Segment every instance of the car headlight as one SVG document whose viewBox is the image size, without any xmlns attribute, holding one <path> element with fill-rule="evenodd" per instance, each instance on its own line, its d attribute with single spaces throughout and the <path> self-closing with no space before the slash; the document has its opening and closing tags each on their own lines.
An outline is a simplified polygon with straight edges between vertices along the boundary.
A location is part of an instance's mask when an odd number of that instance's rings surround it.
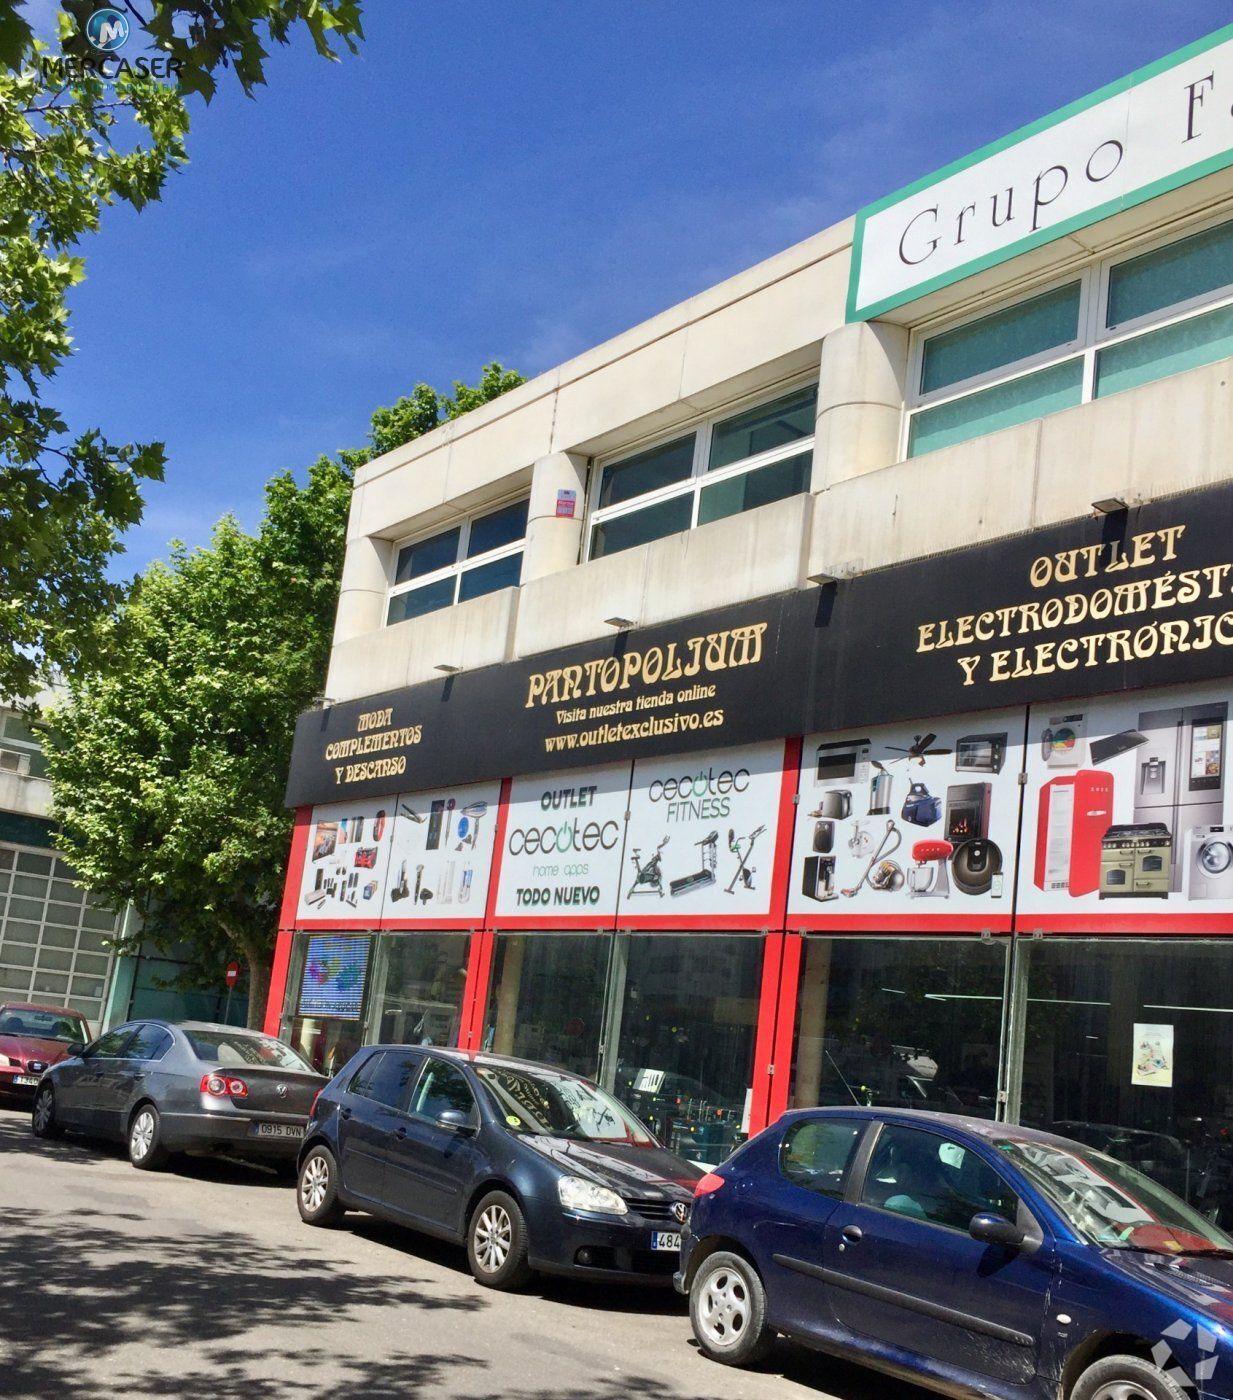
<svg viewBox="0 0 1233 1400">
<path fill-rule="evenodd" d="M 580 1177 L 569 1176 L 558 1179 L 558 1191 L 561 1205 L 565 1210 L 625 1215 L 628 1210 L 626 1202 L 614 1191 Z"/>
</svg>

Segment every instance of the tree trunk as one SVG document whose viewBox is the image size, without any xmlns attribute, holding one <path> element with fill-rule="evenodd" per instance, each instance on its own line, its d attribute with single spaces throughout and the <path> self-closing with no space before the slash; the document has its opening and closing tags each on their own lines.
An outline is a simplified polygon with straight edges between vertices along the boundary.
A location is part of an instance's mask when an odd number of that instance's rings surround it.
<svg viewBox="0 0 1233 1400">
<path fill-rule="evenodd" d="M 249 975 L 247 1024 L 250 1029 L 259 1029 L 263 1026 L 269 989 L 271 952 L 263 943 L 246 943 L 243 948 L 243 955 L 248 968 Z"/>
</svg>

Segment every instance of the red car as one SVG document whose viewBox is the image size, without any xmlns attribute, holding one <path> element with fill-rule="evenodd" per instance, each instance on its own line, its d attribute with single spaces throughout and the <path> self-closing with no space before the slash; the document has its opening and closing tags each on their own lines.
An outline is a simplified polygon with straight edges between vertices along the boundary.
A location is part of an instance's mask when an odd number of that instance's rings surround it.
<svg viewBox="0 0 1233 1400">
<path fill-rule="evenodd" d="M 62 1007 L 30 1004 L 9 1003 L 0 1005 L 0 1099 L 15 1098 L 30 1101 L 41 1076 L 48 1067 L 68 1057 L 73 1048 L 89 1043 L 92 1038 L 88 1023 L 78 1012 Z"/>
</svg>

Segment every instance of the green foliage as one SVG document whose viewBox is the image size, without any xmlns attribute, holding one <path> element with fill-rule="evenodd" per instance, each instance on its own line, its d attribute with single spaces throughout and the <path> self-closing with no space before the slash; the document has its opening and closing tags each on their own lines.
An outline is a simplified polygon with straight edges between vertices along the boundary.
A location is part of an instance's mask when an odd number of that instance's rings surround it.
<svg viewBox="0 0 1233 1400">
<path fill-rule="evenodd" d="M 179 88 L 127 73 L 108 83 L 85 72 L 57 78 L 43 61 L 57 56 L 33 37 L 19 0 L 0 0 L 0 336 L 0 696 L 25 697 L 50 668 L 84 665 L 99 655 L 107 615 L 123 595 L 107 574 L 122 548 L 119 535 L 142 518 L 142 482 L 162 479 L 166 457 L 161 442 L 114 444 L 97 428 L 71 436 L 66 420 L 48 401 L 57 371 L 72 351 L 66 296 L 84 276 L 84 262 L 71 251 L 84 236 L 98 229 L 103 208 L 120 203 L 138 210 L 160 198 L 168 176 L 185 163 L 189 121 L 183 94 L 213 92 L 215 69 L 231 67 L 247 93 L 264 81 L 265 39 L 284 44 L 297 24 L 306 27 L 319 51 L 334 59 L 334 41 L 353 50 L 361 32 L 357 0 L 151 0 L 138 26 L 183 67 Z M 77 28 L 96 7 L 94 0 L 64 0 L 63 29 L 65 52 L 80 52 L 84 43 Z"/>
</svg>

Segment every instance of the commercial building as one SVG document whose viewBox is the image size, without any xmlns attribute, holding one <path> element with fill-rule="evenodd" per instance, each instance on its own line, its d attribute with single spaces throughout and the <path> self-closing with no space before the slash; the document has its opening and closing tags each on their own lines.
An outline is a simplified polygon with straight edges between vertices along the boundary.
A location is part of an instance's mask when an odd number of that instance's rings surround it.
<svg viewBox="0 0 1233 1400">
<path fill-rule="evenodd" d="M 1228 781 L 1233 635 L 1233 30 L 1226 30 L 956 164 L 359 470 L 324 706 L 301 717 L 287 799 L 298 813 L 266 1027 L 290 1036 L 328 1069 L 365 1039 L 449 1042 L 544 1058 L 594 1074 L 693 1156 L 709 1162 L 792 1104 L 871 1102 L 929 1106 L 1057 1125 L 1118 1148 L 1212 1210 L 1233 1203 L 1224 1142 L 1233 1117 L 1233 784 Z"/>
</svg>

